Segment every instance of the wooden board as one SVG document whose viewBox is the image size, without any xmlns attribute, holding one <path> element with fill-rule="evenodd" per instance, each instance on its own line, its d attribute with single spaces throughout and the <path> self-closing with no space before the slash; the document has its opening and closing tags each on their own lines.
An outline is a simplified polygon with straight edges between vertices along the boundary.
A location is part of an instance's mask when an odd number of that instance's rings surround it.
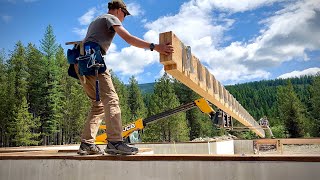
<svg viewBox="0 0 320 180">
<path fill-rule="evenodd" d="M 159 34 L 159 43 L 171 43 L 174 48 L 174 53 L 168 56 L 160 54 L 160 61 L 164 66 L 165 71 L 184 84 L 206 99 L 241 123 L 246 126 L 254 132 L 259 136 L 263 138 L 265 137 L 265 132 L 258 124 L 254 119 L 242 106 L 225 88 L 219 81 L 217 81 L 214 75 L 210 74 L 206 67 L 202 65 L 199 59 L 192 54 L 189 62 L 187 56 L 186 45 L 182 43 L 176 35 L 170 31 Z"/>
</svg>

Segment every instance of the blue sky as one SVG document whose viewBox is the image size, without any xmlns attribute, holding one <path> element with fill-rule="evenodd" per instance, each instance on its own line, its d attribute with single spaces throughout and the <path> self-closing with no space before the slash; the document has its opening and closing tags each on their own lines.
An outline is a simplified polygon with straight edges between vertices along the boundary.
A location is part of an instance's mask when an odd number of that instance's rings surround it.
<svg viewBox="0 0 320 180">
<path fill-rule="evenodd" d="M 186 44 L 192 46 L 192 51 L 217 79 L 224 84 L 232 84 L 267 79 L 283 78 L 308 74 L 314 74 L 320 70 L 320 0 L 177 0 L 173 1 L 167 0 L 126 0 L 131 16 L 127 17 L 123 23 L 124 27 L 132 34 L 148 41 L 158 43 L 158 33 L 172 31 Z M 49 24 L 53 26 L 57 41 L 66 49 L 65 42 L 79 40 L 83 38 L 90 22 L 94 17 L 107 12 L 106 6 L 108 1 L 104 0 L 69 0 L 65 1 L 59 0 L 52 1 L 36 0 L 0 0 L 0 32 L 1 36 L 0 47 L 7 52 L 14 48 L 15 43 L 20 40 L 26 45 L 30 42 L 36 44 L 39 48 L 39 42 L 43 37 L 46 28 Z M 106 65 L 112 69 L 123 82 L 127 83 L 130 76 L 135 75 L 140 83 L 153 82 L 163 74 L 163 67 L 159 62 L 159 57 L 158 53 L 132 47 L 117 36 L 114 41 L 106 57 Z"/>
</svg>

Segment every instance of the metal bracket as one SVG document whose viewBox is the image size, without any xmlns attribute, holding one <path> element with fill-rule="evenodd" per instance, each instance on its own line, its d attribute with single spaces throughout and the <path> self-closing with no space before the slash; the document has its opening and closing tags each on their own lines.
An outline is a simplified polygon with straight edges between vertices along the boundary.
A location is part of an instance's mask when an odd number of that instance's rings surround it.
<svg viewBox="0 0 320 180">
<path fill-rule="evenodd" d="M 182 52 L 182 60 L 183 70 L 191 73 L 194 73 L 194 71 L 192 63 L 192 57 L 191 48 L 190 46 L 186 46 L 182 43 L 181 42 Z"/>
</svg>

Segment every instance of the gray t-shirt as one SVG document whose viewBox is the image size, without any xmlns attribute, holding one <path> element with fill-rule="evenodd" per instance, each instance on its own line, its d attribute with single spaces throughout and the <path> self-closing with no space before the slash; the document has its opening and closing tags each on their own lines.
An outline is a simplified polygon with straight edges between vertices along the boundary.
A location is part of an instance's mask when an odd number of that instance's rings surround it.
<svg viewBox="0 0 320 180">
<path fill-rule="evenodd" d="M 99 44 L 102 49 L 102 53 L 105 54 L 110 46 L 111 43 L 116 33 L 113 27 L 115 25 L 122 25 L 121 21 L 115 16 L 110 14 L 105 14 L 98 17 L 92 22 L 91 23 L 89 27 L 85 38 L 83 41 L 84 43 L 87 42 L 94 42 Z"/>
</svg>

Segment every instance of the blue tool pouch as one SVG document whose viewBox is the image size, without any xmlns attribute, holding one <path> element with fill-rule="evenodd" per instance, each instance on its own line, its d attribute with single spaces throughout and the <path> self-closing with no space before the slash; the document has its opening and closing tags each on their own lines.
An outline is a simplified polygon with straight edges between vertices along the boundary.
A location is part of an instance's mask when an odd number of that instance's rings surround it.
<svg viewBox="0 0 320 180">
<path fill-rule="evenodd" d="M 77 59 L 80 55 L 80 50 L 79 46 L 76 45 L 72 48 L 74 49 L 68 49 L 67 52 L 67 58 L 68 62 L 70 65 L 68 69 L 68 75 L 76 79 L 79 79 L 75 71 L 74 64 L 78 63 L 77 62 Z"/>
<path fill-rule="evenodd" d="M 84 43 L 85 47 L 89 47 L 89 54 L 82 56 L 80 54 L 80 46 L 76 45 L 72 49 L 68 49 L 67 52 L 67 58 L 68 62 L 70 65 L 68 71 L 68 75 L 77 79 L 79 79 L 76 73 L 74 68 L 74 64 L 78 64 L 79 70 L 78 68 L 80 76 L 95 75 L 95 68 L 93 67 L 89 67 L 94 63 L 102 64 L 105 66 L 103 66 L 98 69 L 98 74 L 102 73 L 106 71 L 106 67 L 103 56 L 102 57 L 100 46 L 96 43 L 90 42 L 86 42 L 88 43 Z M 91 55 L 90 52 L 94 52 Z"/>
<path fill-rule="evenodd" d="M 73 47 L 73 49 L 68 49 L 67 52 L 67 59 L 69 64 L 75 64 L 77 63 L 77 59 L 80 55 L 80 50 L 79 46 L 74 45 L 76 46 Z"/>
<path fill-rule="evenodd" d="M 90 55 L 84 56 L 79 57 L 78 60 L 79 69 L 79 73 L 81 76 L 86 75 L 84 76 L 91 75 L 95 75 L 95 69 L 94 67 L 90 67 L 94 64 L 103 64 L 104 66 L 99 68 L 98 71 L 99 74 L 104 72 L 106 71 L 106 67 L 103 56 L 102 55 L 100 50 L 95 50 L 95 52 Z"/>
</svg>

